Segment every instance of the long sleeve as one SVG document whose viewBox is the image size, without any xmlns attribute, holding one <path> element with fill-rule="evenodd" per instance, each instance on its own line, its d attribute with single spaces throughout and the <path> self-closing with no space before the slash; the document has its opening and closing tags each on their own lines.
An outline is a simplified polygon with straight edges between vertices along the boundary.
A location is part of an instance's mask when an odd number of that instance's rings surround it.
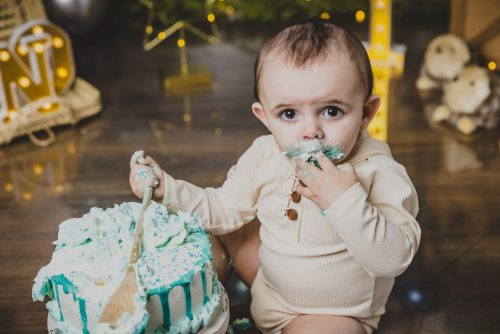
<svg viewBox="0 0 500 334">
<path fill-rule="evenodd" d="M 252 145 L 239 159 L 236 165 L 232 166 L 223 185 L 219 188 L 202 188 L 182 180 L 177 180 L 165 173 L 166 181 L 165 201 L 170 209 L 177 209 L 196 212 L 201 217 L 204 227 L 210 232 L 217 234 L 226 234 L 239 228 L 253 219 L 256 214 L 256 204 L 258 196 L 258 185 L 255 181 L 255 176 L 266 150 L 266 143 L 270 141 L 264 137 L 258 137 Z"/>
<path fill-rule="evenodd" d="M 375 277 L 395 277 L 402 273 L 411 262 L 419 246 L 421 230 L 415 219 L 418 211 L 418 201 L 416 192 L 404 168 L 393 160 L 384 156 L 371 157 L 372 163 L 360 167 L 357 171 L 360 181 L 352 187 L 330 207 L 326 211 L 328 221 L 335 226 L 338 234 L 344 241 L 349 251 L 356 260 L 369 274 Z"/>
</svg>

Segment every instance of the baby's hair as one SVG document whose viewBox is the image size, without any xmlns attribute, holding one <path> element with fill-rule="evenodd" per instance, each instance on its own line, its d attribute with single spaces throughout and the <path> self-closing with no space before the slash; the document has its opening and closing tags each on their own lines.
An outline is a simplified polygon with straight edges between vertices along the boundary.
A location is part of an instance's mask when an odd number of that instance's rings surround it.
<svg viewBox="0 0 500 334">
<path fill-rule="evenodd" d="M 312 63 L 324 61 L 334 53 L 352 60 L 358 73 L 358 79 L 362 88 L 365 92 L 367 98 L 372 94 L 373 86 L 373 73 L 367 53 L 361 41 L 351 32 L 347 29 L 331 22 L 327 22 L 314 19 L 308 19 L 305 22 L 293 25 L 283 30 L 263 45 L 255 61 L 254 76 L 254 97 L 259 102 L 259 80 L 264 66 L 263 65 L 267 56 L 271 54 L 279 57 L 290 64 L 298 68 L 302 68 Z"/>
</svg>

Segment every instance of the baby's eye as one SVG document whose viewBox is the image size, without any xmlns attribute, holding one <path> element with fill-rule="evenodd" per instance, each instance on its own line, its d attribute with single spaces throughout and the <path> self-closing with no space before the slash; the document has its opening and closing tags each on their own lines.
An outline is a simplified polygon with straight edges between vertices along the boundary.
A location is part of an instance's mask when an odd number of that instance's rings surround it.
<svg viewBox="0 0 500 334">
<path fill-rule="evenodd" d="M 279 115 L 281 119 L 287 120 L 291 120 L 295 118 L 296 114 L 295 110 L 291 109 L 286 109 L 282 111 L 281 111 Z"/>
<path fill-rule="evenodd" d="M 324 117 L 329 118 L 337 118 L 343 115 L 344 114 L 342 110 L 340 108 L 333 106 L 329 106 L 324 108 L 322 113 Z"/>
</svg>

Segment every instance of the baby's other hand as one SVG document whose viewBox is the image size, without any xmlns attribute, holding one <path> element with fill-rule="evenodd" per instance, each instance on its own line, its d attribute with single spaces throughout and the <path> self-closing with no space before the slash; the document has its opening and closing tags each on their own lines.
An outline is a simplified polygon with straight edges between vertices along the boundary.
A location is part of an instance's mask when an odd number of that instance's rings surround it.
<svg viewBox="0 0 500 334">
<path fill-rule="evenodd" d="M 149 156 L 144 157 L 144 151 L 138 151 L 133 154 L 130 163 L 130 173 L 129 180 L 132 191 L 138 197 L 142 199 L 144 194 L 144 188 L 148 186 L 153 188 L 153 197 L 157 199 L 164 198 L 165 182 L 163 172 L 157 162 Z"/>
</svg>

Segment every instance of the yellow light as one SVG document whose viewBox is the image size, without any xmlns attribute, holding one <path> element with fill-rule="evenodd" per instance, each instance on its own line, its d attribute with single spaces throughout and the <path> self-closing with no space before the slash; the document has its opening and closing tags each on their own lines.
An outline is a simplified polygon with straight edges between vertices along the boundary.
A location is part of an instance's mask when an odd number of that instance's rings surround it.
<svg viewBox="0 0 500 334">
<path fill-rule="evenodd" d="M 48 111 L 52 109 L 53 108 L 53 104 L 51 103 L 45 103 L 42 107 L 41 109 L 45 111 Z"/>
<path fill-rule="evenodd" d="M 225 10 L 226 14 L 229 15 L 233 15 L 234 13 L 234 7 L 230 5 L 228 5 Z"/>
<path fill-rule="evenodd" d="M 151 34 L 153 31 L 153 27 L 151 25 L 147 25 L 145 30 L 147 34 Z"/>
<path fill-rule="evenodd" d="M 488 68 L 492 71 L 494 71 L 497 67 L 496 63 L 494 61 L 490 61 L 489 63 L 488 61 Z"/>
<path fill-rule="evenodd" d="M 66 148 L 67 152 L 71 155 L 74 155 L 76 152 L 76 147 L 73 143 L 69 143 Z"/>
<path fill-rule="evenodd" d="M 35 163 L 32 167 L 32 169 L 34 174 L 40 176 L 38 175 L 42 175 L 44 171 L 44 166 L 39 163 Z"/>
<path fill-rule="evenodd" d="M 376 28 L 376 32 L 381 33 L 383 33 L 385 30 L 385 26 L 382 24 L 377 24 L 375 28 Z"/>
<path fill-rule="evenodd" d="M 69 73 L 69 71 L 64 67 L 57 67 L 56 71 L 56 75 L 61 78 L 64 79 L 68 77 Z"/>
<path fill-rule="evenodd" d="M 164 40 L 166 37 L 166 33 L 164 32 L 160 32 L 159 34 L 158 32 L 158 37 L 160 40 Z"/>
<path fill-rule="evenodd" d="M 64 45 L 64 40 L 62 38 L 58 37 L 55 37 L 52 39 L 52 43 L 55 48 L 62 48 Z"/>
<path fill-rule="evenodd" d="M 25 201 L 27 201 L 31 200 L 33 196 L 31 192 L 27 191 L 25 192 L 23 192 L 22 197 Z"/>
<path fill-rule="evenodd" d="M 38 34 L 42 34 L 44 31 L 42 27 L 40 26 L 36 26 L 32 28 L 32 30 L 33 34 L 37 35 Z"/>
<path fill-rule="evenodd" d="M 30 86 L 31 85 L 31 81 L 26 77 L 24 76 L 22 76 L 18 78 L 18 83 L 21 87 L 26 88 Z"/>
<path fill-rule="evenodd" d="M 35 43 L 33 46 L 33 50 L 34 49 L 36 53 L 42 53 L 44 51 L 44 47 L 43 44 L 39 43 Z"/>
<path fill-rule="evenodd" d="M 326 12 L 322 12 L 320 16 L 321 19 L 325 20 L 329 20 L 330 18 L 330 14 Z"/>
<path fill-rule="evenodd" d="M 357 10 L 355 14 L 355 18 L 358 23 L 360 23 L 364 21 L 366 16 L 364 11 L 361 10 Z"/>
<path fill-rule="evenodd" d="M 191 115 L 188 114 L 184 114 L 183 117 L 183 121 L 187 123 L 191 122 Z"/>
<path fill-rule="evenodd" d="M 54 188 L 55 192 L 58 193 L 62 193 L 64 190 L 64 186 L 62 185 L 56 185 Z"/>
<path fill-rule="evenodd" d="M 211 13 L 207 15 L 207 20 L 212 23 L 213 22 L 215 21 L 215 15 Z"/>
<path fill-rule="evenodd" d="M 218 2 L 217 4 L 217 8 L 219 11 L 223 11 L 225 9 L 226 5 L 222 2 Z"/>
<path fill-rule="evenodd" d="M 5 182 L 4 188 L 6 192 L 12 192 L 14 188 L 13 184 L 9 182 L 7 182 L 6 184 Z"/>
<path fill-rule="evenodd" d="M 6 62 L 10 59 L 10 55 L 8 51 L 3 50 L 1 51 L 0 52 L 0 60 L 4 62 Z"/>
<path fill-rule="evenodd" d="M 383 0 L 377 0 L 376 3 L 376 8 L 380 10 L 384 9 L 386 5 L 385 1 Z"/>
<path fill-rule="evenodd" d="M 26 55 L 28 53 L 28 49 L 23 45 L 19 45 L 17 48 L 17 52 L 22 56 Z"/>
<path fill-rule="evenodd" d="M 184 47 L 186 43 L 184 39 L 180 38 L 177 40 L 177 43 L 178 47 L 182 48 L 183 47 Z"/>
</svg>

